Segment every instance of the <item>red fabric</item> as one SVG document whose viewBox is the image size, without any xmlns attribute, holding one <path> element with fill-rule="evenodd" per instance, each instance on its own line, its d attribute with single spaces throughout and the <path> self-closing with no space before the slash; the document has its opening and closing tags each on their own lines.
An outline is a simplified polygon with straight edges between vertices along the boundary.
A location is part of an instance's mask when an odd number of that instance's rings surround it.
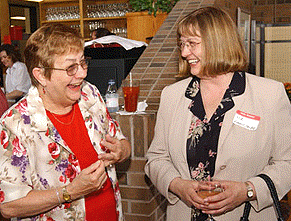
<svg viewBox="0 0 291 221">
<path fill-rule="evenodd" d="M 112 43 L 106 44 L 96 43 L 97 42 L 94 43 L 89 47 L 94 48 L 99 48 L 102 47 L 100 48 L 109 47 L 123 47 L 121 45 L 117 43 Z"/>
<path fill-rule="evenodd" d="M 3 91 L 2 90 L 1 88 L 0 91 L 0 118 L 2 115 L 9 107 L 6 97 Z"/>
<path fill-rule="evenodd" d="M 81 112 L 77 103 L 74 105 L 75 111 L 75 115 L 73 110 L 69 113 L 65 115 L 57 115 L 58 119 L 63 122 L 70 122 L 73 116 L 74 118 L 72 124 L 68 125 L 62 124 L 55 119 L 49 111 L 46 112 L 48 116 L 60 134 L 63 139 L 74 153 L 80 164 L 82 170 L 98 160 L 98 155 L 91 143 Z M 108 177 L 103 189 L 94 192 L 90 194 L 85 197 L 86 221 L 117 221 L 116 203 L 112 186 L 110 181 Z"/>
</svg>

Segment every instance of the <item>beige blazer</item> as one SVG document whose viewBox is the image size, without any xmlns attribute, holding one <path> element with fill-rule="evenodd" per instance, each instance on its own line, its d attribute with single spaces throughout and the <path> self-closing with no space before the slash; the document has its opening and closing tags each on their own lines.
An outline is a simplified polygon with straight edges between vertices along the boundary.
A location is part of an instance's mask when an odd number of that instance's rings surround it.
<svg viewBox="0 0 291 221">
<path fill-rule="evenodd" d="M 252 206 L 250 217 L 250 221 L 272 221 L 276 220 L 271 198 L 267 187 L 263 180 L 255 176 L 260 173 L 267 173 L 274 182 L 281 199 L 291 188 L 291 106 L 282 83 L 252 75 L 246 73 L 246 91 L 241 95 L 233 98 L 235 105 L 231 110 L 226 113 L 220 133 L 214 179 L 241 181 L 250 181 L 254 184 L 257 194 L 257 200 L 251 202 Z M 192 78 L 188 78 L 167 87 L 163 90 L 155 128 L 155 135 L 147 154 L 148 161 L 145 167 L 145 172 L 160 192 L 168 199 L 167 216 L 167 221 L 190 221 L 190 208 L 175 195 L 168 191 L 169 184 L 176 176 L 185 179 L 190 179 L 189 171 L 186 158 L 186 141 L 191 119 L 191 112 L 187 109 L 191 101 L 185 97 L 185 90 Z M 253 115 L 260 116 L 259 124 L 256 130 L 249 130 L 235 124 L 233 120 L 237 110 L 245 112 Z M 232 211 L 214 218 L 218 221 L 238 221 L 243 213 L 244 204 Z"/>
</svg>

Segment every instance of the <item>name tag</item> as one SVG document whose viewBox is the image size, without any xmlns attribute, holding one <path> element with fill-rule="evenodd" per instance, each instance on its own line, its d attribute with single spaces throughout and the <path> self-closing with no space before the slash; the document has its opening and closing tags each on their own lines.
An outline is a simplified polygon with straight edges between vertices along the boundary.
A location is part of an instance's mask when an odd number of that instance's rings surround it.
<svg viewBox="0 0 291 221">
<path fill-rule="evenodd" d="M 245 128 L 249 130 L 256 130 L 259 124 L 260 118 L 260 116 L 258 116 L 243 112 L 239 110 L 237 110 L 233 120 L 233 123 L 244 128 Z"/>
</svg>

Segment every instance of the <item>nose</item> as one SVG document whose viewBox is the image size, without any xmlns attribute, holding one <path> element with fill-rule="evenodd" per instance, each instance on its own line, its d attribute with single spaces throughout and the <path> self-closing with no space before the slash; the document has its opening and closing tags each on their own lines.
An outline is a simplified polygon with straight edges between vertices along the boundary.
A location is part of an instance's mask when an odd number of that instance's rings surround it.
<svg viewBox="0 0 291 221">
<path fill-rule="evenodd" d="M 190 47 L 185 46 L 181 48 L 181 55 L 182 57 L 186 57 L 190 55 L 191 54 L 193 53 L 191 52 Z"/>
<path fill-rule="evenodd" d="M 82 79 L 86 78 L 87 74 L 87 71 L 88 69 L 81 68 L 83 67 L 80 65 L 79 64 L 77 72 L 74 76 L 77 78 L 82 78 Z"/>
</svg>

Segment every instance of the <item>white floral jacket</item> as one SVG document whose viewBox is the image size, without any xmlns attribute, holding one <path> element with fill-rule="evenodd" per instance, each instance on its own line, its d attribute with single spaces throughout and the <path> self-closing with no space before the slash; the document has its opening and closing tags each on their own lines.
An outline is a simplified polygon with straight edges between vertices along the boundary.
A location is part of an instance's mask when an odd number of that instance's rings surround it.
<svg viewBox="0 0 291 221">
<path fill-rule="evenodd" d="M 47 116 L 41 99 L 36 88 L 32 86 L 28 94 L 5 113 L 2 117 L 0 121 L 1 144 L 0 145 L 0 202 L 3 203 L 18 199 L 27 195 L 27 193 L 33 189 L 43 190 L 65 185 L 71 182 L 80 171 L 80 165 L 73 153 L 63 140 L 54 126 Z M 79 106 L 84 119 L 89 136 L 96 151 L 99 154 L 103 152 L 99 144 L 103 136 L 107 133 L 119 139 L 125 139 L 117 122 L 111 118 L 107 110 L 104 102 L 97 88 L 85 81 L 82 88 L 81 97 L 79 101 Z M 85 215 L 85 200 L 82 198 L 73 202 L 61 205 L 44 214 L 33 217 L 19 220 L 47 220 L 51 221 L 70 220 L 86 220 Z M 123 220 L 121 204 L 121 198 L 115 168 L 108 169 L 108 174 L 113 186 L 119 217 L 119 221 Z"/>
</svg>

